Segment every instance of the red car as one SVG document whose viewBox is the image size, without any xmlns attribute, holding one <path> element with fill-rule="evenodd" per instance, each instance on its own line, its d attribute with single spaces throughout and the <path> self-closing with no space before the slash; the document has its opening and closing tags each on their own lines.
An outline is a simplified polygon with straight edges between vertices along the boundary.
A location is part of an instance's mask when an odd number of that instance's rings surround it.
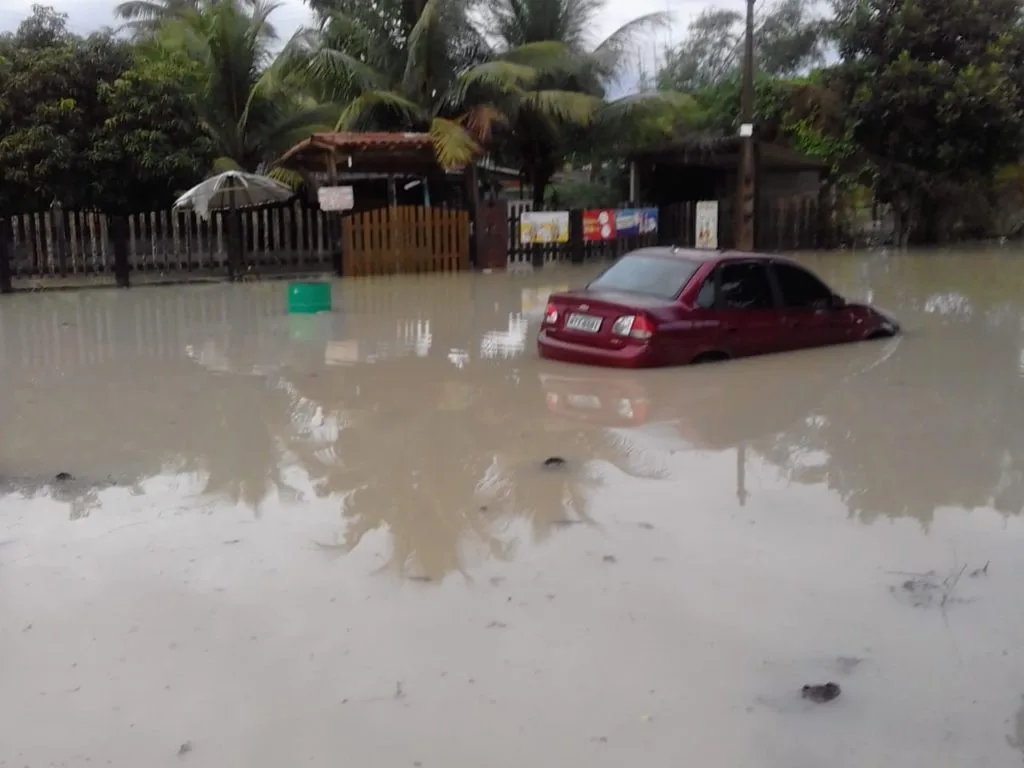
<svg viewBox="0 0 1024 768">
<path fill-rule="evenodd" d="M 704 251 L 668 247 L 643 248 L 624 255 L 583 290 L 551 294 L 538 336 L 538 349 L 541 357 L 568 362 L 619 367 L 649 367 L 705 362 L 893 336 L 901 331 L 896 320 L 869 306 L 845 301 L 804 267 L 783 257 L 741 252 Z"/>
</svg>

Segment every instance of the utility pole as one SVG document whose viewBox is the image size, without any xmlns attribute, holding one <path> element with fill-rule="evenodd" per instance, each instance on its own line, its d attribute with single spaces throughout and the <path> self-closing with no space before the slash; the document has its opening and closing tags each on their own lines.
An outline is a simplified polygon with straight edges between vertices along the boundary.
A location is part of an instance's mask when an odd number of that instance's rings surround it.
<svg viewBox="0 0 1024 768">
<path fill-rule="evenodd" d="M 756 188 L 756 156 L 754 132 L 754 12 L 755 0 L 747 0 L 747 9 L 742 72 L 740 118 L 740 151 L 737 190 L 738 200 L 736 220 L 736 249 L 743 251 L 753 251 L 755 246 Z"/>
</svg>

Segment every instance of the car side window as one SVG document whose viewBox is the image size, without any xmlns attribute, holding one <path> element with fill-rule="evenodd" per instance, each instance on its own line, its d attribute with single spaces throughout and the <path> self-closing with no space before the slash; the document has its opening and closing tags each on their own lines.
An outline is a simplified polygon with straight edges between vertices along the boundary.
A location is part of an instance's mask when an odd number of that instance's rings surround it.
<svg viewBox="0 0 1024 768">
<path fill-rule="evenodd" d="M 703 309 L 710 309 L 714 307 L 715 303 L 715 274 L 713 273 L 705 278 L 703 285 L 698 293 L 695 301 L 696 307 Z"/>
<path fill-rule="evenodd" d="M 723 264 L 720 273 L 720 296 L 722 308 L 734 310 L 774 309 L 774 297 L 766 265 L 758 262 L 746 262 L 748 263 Z"/>
<path fill-rule="evenodd" d="M 773 268 L 779 285 L 784 307 L 800 309 L 826 309 L 831 305 L 833 293 L 823 282 L 806 270 L 790 264 L 776 263 Z"/>
</svg>

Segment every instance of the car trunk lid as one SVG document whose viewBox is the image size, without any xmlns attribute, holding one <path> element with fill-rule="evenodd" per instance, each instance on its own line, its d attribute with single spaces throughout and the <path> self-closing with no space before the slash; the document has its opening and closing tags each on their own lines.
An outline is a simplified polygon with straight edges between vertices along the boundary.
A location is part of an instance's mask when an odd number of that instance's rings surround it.
<svg viewBox="0 0 1024 768">
<path fill-rule="evenodd" d="M 612 334 L 612 326 L 617 318 L 627 315 L 644 314 L 654 320 L 672 305 L 671 301 L 645 295 L 610 292 L 574 291 L 554 294 L 548 299 L 558 312 L 558 319 L 553 325 L 545 323 L 545 330 L 556 338 L 590 346 L 609 348 L 618 347 L 632 339 Z"/>
</svg>

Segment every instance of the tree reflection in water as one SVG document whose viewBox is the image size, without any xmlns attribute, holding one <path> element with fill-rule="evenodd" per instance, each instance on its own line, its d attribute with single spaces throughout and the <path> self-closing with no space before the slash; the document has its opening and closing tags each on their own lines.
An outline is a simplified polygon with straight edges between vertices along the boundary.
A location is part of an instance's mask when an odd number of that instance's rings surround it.
<svg viewBox="0 0 1024 768">
<path fill-rule="evenodd" d="M 344 426 L 328 459 L 308 441 L 294 440 L 291 446 L 323 495 L 334 494 L 344 497 L 342 513 L 346 526 L 338 551 L 351 552 L 373 531 L 386 530 L 391 537 L 391 555 L 385 567 L 402 576 L 439 580 L 451 572 L 466 573 L 467 558 L 476 554 L 504 560 L 514 555 L 517 541 L 510 524 L 524 521 L 533 540 L 542 541 L 566 523 L 589 523 L 588 498 L 601 478 L 594 466 L 603 461 L 632 476 L 656 475 L 650 469 L 638 468 L 627 444 L 606 430 L 591 428 L 549 432 L 543 396 L 534 378 L 523 379 L 496 365 L 478 364 L 463 370 L 443 362 L 421 360 L 408 367 L 409 376 L 379 368 L 349 369 L 335 376 L 327 374 L 293 385 L 330 412 L 343 411 Z M 541 464 L 548 455 L 565 455 L 571 463 L 564 471 L 546 471 Z M 403 392 L 383 391 L 397 385 Z"/>
<path fill-rule="evenodd" d="M 1012 323 L 993 323 L 991 317 L 975 316 L 946 332 L 944 337 L 920 338 L 902 346 L 885 364 L 873 367 L 850 379 L 801 419 L 774 437 L 753 442 L 753 447 L 788 477 L 804 484 L 823 484 L 838 493 L 852 516 L 869 523 L 880 517 L 914 517 L 928 528 L 940 507 L 992 508 L 1008 516 L 1024 511 L 1024 418 L 1019 409 L 1006 409 L 1006 403 L 1019 402 L 1024 392 L 1024 384 L 1016 368 L 1020 339 L 1017 316 L 1011 316 Z M 967 321 L 972 325 L 986 324 L 983 345 L 955 338 Z"/>
</svg>

